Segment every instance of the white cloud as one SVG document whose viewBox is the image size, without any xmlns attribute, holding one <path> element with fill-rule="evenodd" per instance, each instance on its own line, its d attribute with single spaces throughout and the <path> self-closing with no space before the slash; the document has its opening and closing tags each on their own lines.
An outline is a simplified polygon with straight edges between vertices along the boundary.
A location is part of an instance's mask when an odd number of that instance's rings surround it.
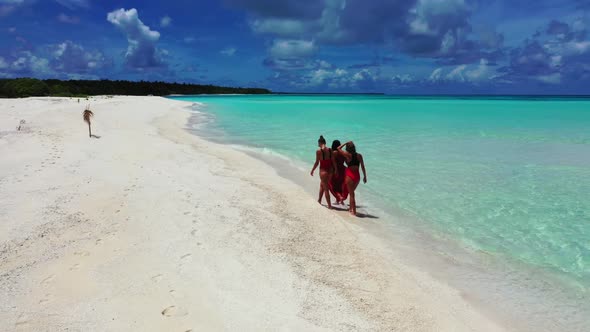
<svg viewBox="0 0 590 332">
<path fill-rule="evenodd" d="M 69 41 L 65 41 L 55 47 L 53 54 L 54 58 L 51 62 L 51 66 L 57 71 L 64 73 L 86 73 L 110 66 L 113 63 L 100 52 L 96 51 L 87 51 L 82 46 Z"/>
<path fill-rule="evenodd" d="M 346 7 L 346 0 L 330 0 L 325 3 L 326 5 L 319 20 L 315 24 L 314 30 L 319 28 L 317 35 L 319 39 L 331 42 L 341 42 L 346 40 L 350 37 L 345 29 L 342 29 L 341 22 L 341 16 L 342 12 Z"/>
<path fill-rule="evenodd" d="M 422 35 L 434 35 L 435 33 L 431 31 L 428 25 L 428 21 L 422 17 L 418 16 L 417 15 L 410 23 L 409 21 L 409 26 L 410 30 L 413 34 Z"/>
<path fill-rule="evenodd" d="M 274 40 L 273 44 L 270 49 L 271 54 L 274 58 L 283 59 L 288 59 L 308 57 L 312 55 L 317 51 L 317 47 L 315 46 L 313 41 L 297 40 Z"/>
<path fill-rule="evenodd" d="M 378 84 L 376 84 L 380 81 L 379 74 L 369 69 L 365 68 L 354 74 L 351 79 L 351 84 L 356 86 L 364 90 L 375 90 Z"/>
<path fill-rule="evenodd" d="M 442 68 L 437 68 L 435 69 L 434 69 L 429 78 L 429 81 L 436 82 L 436 81 L 440 81 L 442 78 Z"/>
<path fill-rule="evenodd" d="M 94 50 L 86 50 L 81 46 L 70 41 L 66 41 L 56 45 L 49 45 L 43 48 L 51 52 L 42 55 L 34 54 L 29 51 L 24 51 L 11 54 L 8 58 L 0 57 L 0 75 L 4 77 L 35 77 L 86 78 L 98 78 L 95 74 L 99 71 L 109 68 L 113 64 L 112 59 L 105 57 L 101 52 Z"/>
<path fill-rule="evenodd" d="M 126 55 L 126 61 L 129 66 L 135 68 L 142 68 L 157 67 L 162 65 L 156 46 L 160 37 L 160 33 L 152 30 L 139 19 L 137 10 L 133 8 L 128 10 L 122 9 L 115 10 L 107 14 L 107 20 L 116 26 L 125 33 L 129 44 Z"/>
<path fill-rule="evenodd" d="M 310 85 L 315 85 L 313 86 L 321 85 L 326 79 L 331 77 L 333 73 L 329 71 L 324 69 L 318 69 L 311 73 L 310 82 L 309 80 Z"/>
<path fill-rule="evenodd" d="M 322 60 L 318 60 L 317 63 L 318 67 L 326 69 L 332 68 L 333 66 L 329 62 Z"/>
<path fill-rule="evenodd" d="M 476 82 L 484 80 L 489 79 L 492 72 L 489 66 L 488 65 L 488 61 L 485 59 L 480 59 L 480 64 L 475 68 L 471 70 L 469 70 L 465 73 L 468 80 L 474 82 Z"/>
<path fill-rule="evenodd" d="M 589 51 L 590 51 L 590 41 L 586 40 L 586 41 L 573 42 L 568 44 L 569 48 L 573 54 L 578 55 L 583 54 Z"/>
<path fill-rule="evenodd" d="M 363 69 L 356 73 L 352 76 L 352 80 L 355 82 L 370 80 L 371 81 L 376 81 L 377 77 L 377 75 L 373 72 L 368 69 Z"/>
<path fill-rule="evenodd" d="M 220 55 L 221 54 L 225 56 L 232 56 L 236 53 L 237 49 L 233 47 L 228 47 L 220 51 Z"/>
<path fill-rule="evenodd" d="M 172 22 L 172 18 L 170 16 L 166 15 L 160 19 L 160 26 L 163 27 L 169 27 Z"/>
<path fill-rule="evenodd" d="M 407 74 L 402 74 L 404 75 L 395 75 L 392 77 L 392 81 L 395 83 L 409 83 L 413 81 L 414 81 L 414 79 L 411 75 Z"/>
<path fill-rule="evenodd" d="M 444 54 L 449 53 L 452 51 L 456 44 L 456 42 L 455 38 L 451 32 L 452 31 L 448 31 L 444 36 L 441 42 L 441 46 L 440 51 Z"/>
<path fill-rule="evenodd" d="M 459 65 L 446 75 L 446 79 L 449 80 L 453 81 L 464 82 L 465 80 L 465 76 L 464 78 L 463 73 L 467 67 L 466 65 Z"/>
<path fill-rule="evenodd" d="M 489 65 L 488 60 L 482 58 L 477 66 L 474 67 L 463 64 L 455 67 L 445 75 L 444 75 L 442 67 L 434 70 L 429 77 L 428 80 L 432 82 L 448 81 L 459 82 L 466 82 L 477 83 L 494 78 L 495 72 Z"/>
<path fill-rule="evenodd" d="M 33 74 L 38 75 L 42 75 L 50 71 L 49 65 L 49 61 L 47 59 L 38 57 L 34 55 L 29 51 L 25 51 L 18 54 L 16 58 L 7 67 L 8 70 L 13 73 L 20 74 L 28 75 Z"/>
<path fill-rule="evenodd" d="M 333 88 L 343 87 L 349 85 L 350 81 L 347 71 L 343 69 L 327 70 L 321 68 L 311 72 L 307 86 L 318 86 L 326 84 Z"/>
<path fill-rule="evenodd" d="M 432 22 L 434 17 L 452 17 L 465 11 L 466 5 L 465 0 L 418 0 L 414 8 L 410 9 L 409 13 L 411 14 L 408 22 L 409 24 L 410 32 L 417 35 L 434 36 L 438 35 L 440 32 L 435 22 Z M 445 36 L 450 32 L 450 29 Z"/>
<path fill-rule="evenodd" d="M 556 55 L 568 57 L 569 56 L 573 56 L 582 55 L 590 52 L 590 41 L 586 40 L 578 41 L 573 40 L 571 41 L 565 42 L 559 39 L 555 39 L 547 42 L 543 46 L 543 48 L 550 53 Z"/>
<path fill-rule="evenodd" d="M 320 68 L 310 72 L 305 82 L 299 85 L 302 87 L 319 87 L 323 86 L 335 89 L 360 88 L 364 90 L 374 90 L 378 85 L 381 80 L 378 73 L 366 68 L 355 72 L 350 72 L 344 69 L 339 68 L 329 69 Z"/>
</svg>

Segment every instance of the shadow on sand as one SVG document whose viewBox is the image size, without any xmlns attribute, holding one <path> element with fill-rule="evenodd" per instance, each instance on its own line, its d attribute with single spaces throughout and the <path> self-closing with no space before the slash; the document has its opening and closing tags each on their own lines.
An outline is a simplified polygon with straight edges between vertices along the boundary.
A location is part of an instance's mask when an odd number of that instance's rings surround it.
<svg viewBox="0 0 590 332">
<path fill-rule="evenodd" d="M 357 212 L 357 213 L 356 217 L 360 218 L 375 219 L 379 219 L 379 217 L 368 213 Z M 343 212 L 347 212 L 349 211 L 348 208 L 344 208 L 332 205 L 332 210 L 337 211 Z M 322 204 L 322 206 L 326 206 L 327 207 L 326 205 Z"/>
<path fill-rule="evenodd" d="M 377 216 L 372 215 L 367 213 L 363 213 L 357 212 L 357 217 L 360 218 L 378 219 L 380 218 Z"/>
<path fill-rule="evenodd" d="M 332 210 L 339 211 L 346 211 L 347 213 L 348 209 L 347 208 L 343 208 L 337 207 L 333 205 L 332 208 Z"/>
<path fill-rule="evenodd" d="M 102 136 L 94 135 L 95 134 L 91 135 L 91 138 L 100 139 L 101 137 Z"/>
</svg>

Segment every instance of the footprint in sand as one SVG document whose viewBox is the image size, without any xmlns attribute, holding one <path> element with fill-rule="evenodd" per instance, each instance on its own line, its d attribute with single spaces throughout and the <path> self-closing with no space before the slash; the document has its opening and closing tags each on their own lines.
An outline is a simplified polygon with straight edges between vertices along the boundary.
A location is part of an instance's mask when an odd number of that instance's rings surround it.
<svg viewBox="0 0 590 332">
<path fill-rule="evenodd" d="M 47 277 L 41 281 L 41 284 L 46 284 L 50 282 L 54 279 L 55 275 L 51 275 Z"/>
<path fill-rule="evenodd" d="M 161 281 L 163 277 L 162 274 L 158 274 L 154 276 L 153 275 L 151 279 L 155 282 L 157 282 Z"/>
<path fill-rule="evenodd" d="M 49 299 L 51 295 L 52 294 L 46 294 L 44 298 L 39 301 L 39 304 L 42 305 L 43 305 L 50 301 Z"/>
<path fill-rule="evenodd" d="M 185 309 L 174 306 L 170 306 L 166 308 L 160 313 L 164 316 L 169 317 L 179 317 L 186 316 L 189 312 Z"/>
<path fill-rule="evenodd" d="M 196 236 L 197 230 L 195 229 L 193 229 L 190 234 L 193 236 Z"/>
<path fill-rule="evenodd" d="M 90 252 L 86 251 L 77 251 L 79 252 L 74 252 L 74 255 L 79 256 L 81 256 L 86 257 L 90 255 Z"/>
<path fill-rule="evenodd" d="M 81 264 L 74 264 L 69 270 L 71 271 L 78 270 L 78 269 L 80 265 Z"/>
<path fill-rule="evenodd" d="M 189 260 L 192 255 L 190 254 L 186 254 L 180 257 L 180 262 L 178 266 L 181 267 L 182 267 L 189 262 Z"/>
<path fill-rule="evenodd" d="M 27 314 L 21 314 L 18 318 L 15 324 L 15 327 L 17 327 L 21 328 L 27 326 L 29 323 L 29 318 L 25 315 Z"/>
</svg>

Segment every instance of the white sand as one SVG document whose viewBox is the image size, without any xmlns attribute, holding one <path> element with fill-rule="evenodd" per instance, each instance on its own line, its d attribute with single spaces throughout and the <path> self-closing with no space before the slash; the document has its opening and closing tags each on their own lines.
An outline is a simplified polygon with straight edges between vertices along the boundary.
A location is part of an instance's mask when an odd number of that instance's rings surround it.
<svg viewBox="0 0 590 332">
<path fill-rule="evenodd" d="M 296 185 L 276 175 L 270 166 L 228 147 L 204 141 L 183 130 L 189 113 L 181 109 L 188 104 L 156 97 L 100 97 L 90 103 L 95 114 L 93 130 L 101 139 L 90 139 L 81 115 L 86 103 L 64 98 L 35 98 L 0 101 L 0 331 L 166 331 L 359 330 L 408 331 L 494 331 L 502 329 L 471 306 L 458 292 L 381 250 L 380 241 L 364 230 L 357 221 L 328 211 Z M 20 118 L 27 122 L 23 131 L 16 131 Z"/>
</svg>

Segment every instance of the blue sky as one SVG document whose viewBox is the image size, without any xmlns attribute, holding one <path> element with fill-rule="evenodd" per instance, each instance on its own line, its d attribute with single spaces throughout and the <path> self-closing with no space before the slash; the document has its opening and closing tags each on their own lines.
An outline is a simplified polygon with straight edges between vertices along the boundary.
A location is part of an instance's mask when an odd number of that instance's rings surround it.
<svg viewBox="0 0 590 332">
<path fill-rule="evenodd" d="M 88 0 L 0 0 L 0 77 L 15 77 L 156 80 L 226 85 L 267 87 L 275 91 L 310 92 L 349 92 L 499 94 L 590 94 L 590 0 L 236 0 L 170 0 L 166 1 Z"/>
</svg>

